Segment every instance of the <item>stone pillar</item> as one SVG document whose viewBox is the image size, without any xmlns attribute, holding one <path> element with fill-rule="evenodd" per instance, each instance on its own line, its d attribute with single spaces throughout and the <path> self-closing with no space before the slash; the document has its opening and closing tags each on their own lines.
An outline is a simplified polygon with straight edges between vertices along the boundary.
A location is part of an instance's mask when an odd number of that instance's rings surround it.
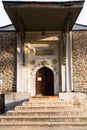
<svg viewBox="0 0 87 130">
<path fill-rule="evenodd" d="M 20 33 L 17 33 L 17 92 L 20 92 L 22 87 L 22 44 L 21 37 Z"/>
<path fill-rule="evenodd" d="M 61 54 L 61 75 L 62 87 L 61 91 L 62 89 L 62 92 L 69 92 L 73 90 L 72 85 L 72 33 L 68 31 L 64 33 L 63 34 L 63 40 L 61 44 L 62 44 L 61 47 L 62 45 L 61 50 L 62 53 Z"/>
<path fill-rule="evenodd" d="M 66 36 L 66 91 L 68 92 L 72 91 L 72 45 L 71 32 L 67 31 Z"/>
<path fill-rule="evenodd" d="M 58 63 L 59 67 L 59 92 L 62 92 L 62 39 L 59 43 L 58 55 L 59 61 L 59 65 Z"/>
<path fill-rule="evenodd" d="M 64 92 L 66 91 L 66 39 L 65 35 L 66 37 L 65 33 L 63 33 L 61 45 L 61 81 L 62 83 L 61 87 L 61 91 Z"/>
<path fill-rule="evenodd" d="M 66 82 L 65 69 L 65 65 L 62 65 L 61 68 L 62 72 L 61 70 L 62 76 L 62 92 L 65 92 L 66 90 Z"/>
<path fill-rule="evenodd" d="M 26 49 L 22 47 L 26 47 L 21 44 L 23 44 L 22 41 L 21 34 L 19 33 L 17 33 L 17 92 L 28 92 L 28 66 L 26 64 L 27 58 L 26 60 L 27 56 L 26 58 L 25 54 L 22 53 L 25 53 L 24 49 Z M 22 59 L 25 58 L 25 61 Z M 23 63 L 24 62 L 26 63 Z"/>
</svg>

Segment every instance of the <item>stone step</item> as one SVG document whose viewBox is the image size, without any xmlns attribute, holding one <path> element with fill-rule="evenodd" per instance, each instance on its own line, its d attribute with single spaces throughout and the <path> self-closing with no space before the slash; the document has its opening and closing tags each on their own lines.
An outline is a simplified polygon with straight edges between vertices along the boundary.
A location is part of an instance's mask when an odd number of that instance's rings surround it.
<svg viewBox="0 0 87 130">
<path fill-rule="evenodd" d="M 43 100 L 41 99 L 51 100 L 55 100 L 55 99 L 59 100 L 61 99 L 57 96 L 41 96 L 37 95 L 39 96 L 31 96 L 30 99 L 32 99 L 36 100 L 40 99 Z"/>
<path fill-rule="evenodd" d="M 41 123 L 39 122 L 44 122 L 42 123 L 47 122 L 49 123 L 50 121 L 50 123 L 55 122 L 76 122 L 74 123 L 79 122 L 87 122 L 87 116 L 0 116 L 0 124 L 3 123 L 8 123 L 6 122 L 13 123 L 19 123 L 17 122 L 21 123 L 22 121 L 22 123 L 27 122 L 25 123 L 36 122 L 34 123 L 38 122 Z"/>
<path fill-rule="evenodd" d="M 36 105 L 37 107 L 37 105 L 44 106 L 44 105 L 47 106 L 72 106 L 73 108 L 74 105 L 66 103 L 67 102 L 61 101 L 63 102 L 59 101 L 61 102 L 42 102 L 44 103 L 40 102 L 36 103 L 38 102 L 23 102 L 22 105 L 25 106 L 31 106 L 29 105 L 34 106 Z"/>
<path fill-rule="evenodd" d="M 0 126 L 4 126 L 5 124 L 6 126 L 13 126 L 14 125 L 14 126 L 20 126 L 20 125 L 23 126 L 24 125 L 24 126 L 62 126 L 63 125 L 63 126 L 86 126 L 86 128 L 87 128 L 87 122 L 28 122 L 28 123 L 27 122 L 23 122 L 23 123 L 22 122 L 11 122 L 9 123 L 8 121 L 7 123 L 3 123 L 3 122 L 0 123 Z M 1 127 L 0 127 L 1 128 Z M 86 130 L 87 130 L 87 129 Z"/>
<path fill-rule="evenodd" d="M 6 113 L 6 116 L 0 116 L 0 130 L 16 130 L 14 129 L 23 130 L 59 130 L 87 130 L 87 113 L 85 113 L 83 108 L 80 108 L 73 105 L 69 104 L 68 103 L 64 101 L 59 99 L 60 98 L 56 97 L 46 96 L 48 97 L 40 96 L 36 97 L 34 97 L 30 98 L 29 102 L 25 102 L 21 105 L 23 106 L 17 106 L 15 109 L 10 111 Z"/>
<path fill-rule="evenodd" d="M 75 122 L 77 123 L 73 122 L 75 123 L 71 122 L 51 122 L 47 123 L 49 122 L 43 122 L 45 123 L 41 122 L 33 123 L 35 122 L 30 123 L 32 122 L 28 123 L 24 122 L 25 123 L 20 122 L 19 124 L 19 122 L 17 123 L 13 122 L 15 123 L 11 123 L 7 122 L 8 123 L 0 123 L 0 129 L 3 130 L 16 130 L 14 129 L 21 130 L 33 130 L 31 129 L 36 130 L 87 130 L 87 122 L 82 123 L 84 122 Z"/>
<path fill-rule="evenodd" d="M 26 109 L 21 109 L 21 110 L 19 109 L 12 110 L 16 112 L 20 112 L 20 111 L 25 112 L 26 111 L 26 112 L 52 112 L 53 111 L 53 112 L 72 112 L 73 111 L 73 112 L 80 112 L 80 113 L 83 113 L 84 112 L 86 113 L 85 111 L 83 111 L 83 109 L 79 109 L 78 107 L 77 109 L 73 109 L 73 110 L 72 109 L 56 109 L 56 110 L 52 110 L 52 109 L 44 109 L 44 111 L 43 111 L 43 109 L 40 110 L 39 109 L 28 109 L 26 108 Z M 25 108 L 25 107 L 24 107 Z"/>
<path fill-rule="evenodd" d="M 60 102 L 62 101 L 48 101 L 44 100 L 46 101 L 29 101 L 30 104 L 52 104 L 50 103 L 55 104 L 60 104 L 58 103 L 62 104 L 66 104 L 68 103 L 64 101 Z"/>
<path fill-rule="evenodd" d="M 57 102 L 61 100 L 56 96 L 34 96 L 36 97 L 31 97 L 29 100 L 29 102 L 43 102 L 41 103 L 46 102 L 50 102 L 48 103 L 53 102 Z"/>
<path fill-rule="evenodd" d="M 85 109 L 81 108 L 73 107 L 66 106 L 68 107 L 61 106 L 55 107 L 57 106 L 19 106 L 15 107 L 16 112 L 17 111 L 22 111 L 20 110 L 25 111 L 29 111 L 27 110 L 31 111 L 29 110 L 33 111 L 31 110 L 35 111 L 38 110 L 36 111 L 40 110 L 38 111 L 44 111 L 44 110 L 48 111 L 51 110 L 49 111 L 62 110 L 70 110 L 74 111 L 72 110 L 80 111 L 78 110 L 83 111 Z"/>
<path fill-rule="evenodd" d="M 58 111 L 52 111 L 46 112 L 48 111 L 41 111 L 43 112 L 39 111 L 35 112 L 36 111 L 29 111 L 31 112 L 27 111 L 9 111 L 5 114 L 8 116 L 24 116 L 22 115 L 29 116 L 63 116 L 61 115 L 65 116 L 69 116 L 73 115 L 74 116 L 78 116 L 79 114 L 79 116 L 83 115 L 87 115 L 85 112 L 79 111 L 63 111 L 65 110 L 61 111 L 62 110 Z"/>
</svg>

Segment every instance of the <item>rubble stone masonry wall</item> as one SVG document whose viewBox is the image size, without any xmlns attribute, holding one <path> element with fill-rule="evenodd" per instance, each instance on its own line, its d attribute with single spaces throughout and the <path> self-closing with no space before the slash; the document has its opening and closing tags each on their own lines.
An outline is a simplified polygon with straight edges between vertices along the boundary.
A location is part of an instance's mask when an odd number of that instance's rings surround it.
<svg viewBox="0 0 87 130">
<path fill-rule="evenodd" d="M 72 53 L 72 57 L 73 71 L 72 69 L 73 73 L 73 86 L 74 90 L 79 91 L 79 90 L 82 91 L 87 91 L 87 31 L 73 31 L 73 37 L 72 42 L 73 40 Z"/>
<path fill-rule="evenodd" d="M 17 63 L 16 54 L 16 33 L 14 32 L 0 32 L 0 91 L 6 91 L 4 92 L 9 91 L 9 92 L 14 91 L 12 92 L 16 91 L 16 61 Z"/>
<path fill-rule="evenodd" d="M 17 70 L 17 53 L 16 49 L 17 47 L 16 36 L 16 32 L 0 32 L 0 91 L 11 91 L 15 92 L 16 90 L 16 80 L 17 74 L 16 76 Z M 79 90 L 83 91 L 83 90 L 87 91 L 87 31 L 73 31 L 72 36 L 73 34 L 73 37 L 72 42 L 73 40 L 72 49 L 72 63 L 73 69 L 72 67 L 73 77 L 73 86 L 74 90 L 79 91 Z"/>
</svg>

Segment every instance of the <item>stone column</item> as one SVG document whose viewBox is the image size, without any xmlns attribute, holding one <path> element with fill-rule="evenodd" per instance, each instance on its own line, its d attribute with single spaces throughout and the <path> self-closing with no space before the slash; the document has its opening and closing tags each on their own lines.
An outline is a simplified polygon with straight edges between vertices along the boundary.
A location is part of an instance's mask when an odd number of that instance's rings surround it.
<svg viewBox="0 0 87 130">
<path fill-rule="evenodd" d="M 22 44 L 21 37 L 20 33 L 17 33 L 17 92 L 20 92 L 22 87 Z"/>
<path fill-rule="evenodd" d="M 62 44 L 61 47 L 62 45 L 61 50 L 62 53 L 61 54 L 61 75 L 62 87 L 61 91 L 62 89 L 62 92 L 69 92 L 73 90 L 72 85 L 72 33 L 68 31 L 66 32 L 64 32 L 63 35 L 63 40 L 61 44 Z"/>
<path fill-rule="evenodd" d="M 23 46 L 22 37 L 21 39 L 21 34 L 19 33 L 17 33 L 17 92 L 28 92 L 28 81 L 27 83 L 28 75 L 28 66 L 26 64 L 27 58 L 26 60 L 27 56 L 26 58 L 25 54 L 27 55 L 25 52 L 24 48 L 25 50 L 25 46 Z M 25 58 L 25 62 L 23 59 L 23 58 Z M 25 53 L 24 55 L 23 53 L 24 53 Z M 23 63 L 24 62 L 26 63 Z"/>
<path fill-rule="evenodd" d="M 62 72 L 61 70 L 62 74 L 62 92 L 65 92 L 66 90 L 66 83 L 65 70 L 65 65 L 62 65 L 61 68 Z"/>
<path fill-rule="evenodd" d="M 66 90 L 66 39 L 65 35 L 66 37 L 65 33 L 63 33 L 61 47 L 61 75 L 62 83 L 62 87 L 61 85 L 62 89 L 61 88 L 62 92 L 65 92 Z"/>
<path fill-rule="evenodd" d="M 66 91 L 68 92 L 72 91 L 72 45 L 71 32 L 67 31 L 66 36 Z"/>
</svg>

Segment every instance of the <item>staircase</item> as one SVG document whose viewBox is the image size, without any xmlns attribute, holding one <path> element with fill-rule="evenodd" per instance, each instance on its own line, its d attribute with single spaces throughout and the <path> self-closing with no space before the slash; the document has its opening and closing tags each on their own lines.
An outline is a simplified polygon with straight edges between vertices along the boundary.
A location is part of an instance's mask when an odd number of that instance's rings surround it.
<svg viewBox="0 0 87 130">
<path fill-rule="evenodd" d="M 29 101 L 30 102 L 25 102 L 20 106 L 15 107 L 15 109 L 7 112 L 5 116 L 0 116 L 0 130 L 16 130 L 14 129 L 21 130 L 87 130 L 87 113 L 85 112 L 83 107 L 78 107 L 68 103 L 64 101 L 59 99 L 58 97 L 54 96 L 55 97 L 47 96 L 39 96 L 37 97 L 31 97 Z"/>
</svg>

